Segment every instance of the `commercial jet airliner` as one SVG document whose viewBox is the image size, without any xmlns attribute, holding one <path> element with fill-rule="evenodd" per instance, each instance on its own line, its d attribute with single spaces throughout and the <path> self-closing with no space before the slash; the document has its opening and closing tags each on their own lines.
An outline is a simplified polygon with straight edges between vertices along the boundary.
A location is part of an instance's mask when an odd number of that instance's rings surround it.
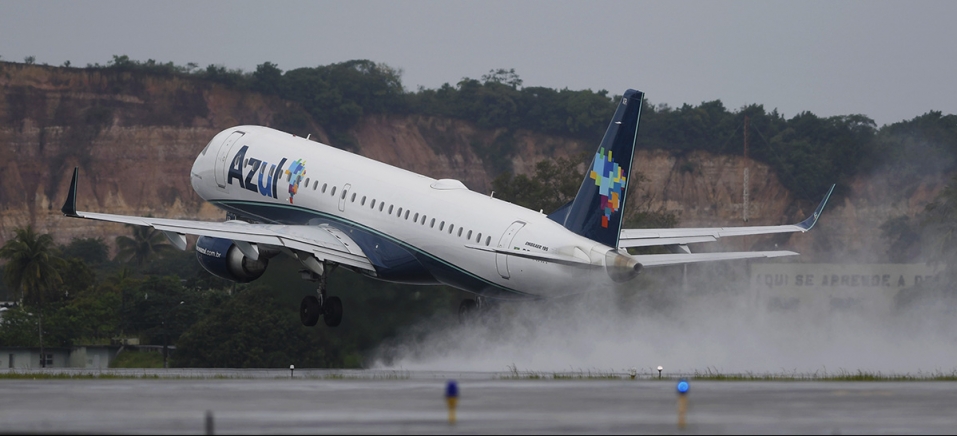
<svg viewBox="0 0 957 436">
<path fill-rule="evenodd" d="M 191 185 L 198 195 L 226 212 L 226 222 L 211 222 L 116 215 L 76 211 L 77 168 L 62 211 L 66 216 L 152 227 L 163 232 L 178 249 L 187 249 L 186 234 L 199 235 L 195 248 L 199 263 L 214 275 L 240 283 L 260 278 L 272 257 L 283 254 L 298 260 L 303 265 L 302 278 L 318 282 L 317 295 L 306 296 L 300 304 L 301 323 L 313 327 L 321 316 L 328 326 L 340 325 L 343 311 L 340 298 L 327 295 L 326 277 L 337 266 L 384 281 L 425 285 L 444 284 L 476 294 L 477 298 L 463 300 L 459 313 L 467 313 L 489 299 L 533 299 L 570 295 L 632 280 L 646 267 L 732 259 L 766 258 L 798 254 L 790 251 L 692 253 L 688 244 L 711 242 L 721 237 L 807 231 L 815 225 L 831 191 L 807 220 L 791 225 L 721 228 L 621 229 L 643 94 L 629 89 L 623 96 L 588 169 L 577 195 L 570 203 L 548 215 L 472 191 L 456 179 L 433 179 L 300 137 L 262 126 L 239 126 L 223 130 L 210 141 L 195 160 L 190 173 Z M 667 246 L 672 254 L 631 255 L 627 247 Z"/>
</svg>

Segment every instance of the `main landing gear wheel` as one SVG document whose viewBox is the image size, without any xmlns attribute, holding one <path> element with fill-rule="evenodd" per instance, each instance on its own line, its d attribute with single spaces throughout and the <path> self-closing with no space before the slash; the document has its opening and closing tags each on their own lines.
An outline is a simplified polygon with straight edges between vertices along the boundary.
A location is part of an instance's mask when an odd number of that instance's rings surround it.
<svg viewBox="0 0 957 436">
<path fill-rule="evenodd" d="M 334 296 L 326 298 L 322 305 L 323 319 L 325 324 L 330 327 L 334 327 L 339 326 L 342 320 L 343 310 L 341 301 L 339 297 Z"/>
<path fill-rule="evenodd" d="M 320 316 L 322 317 L 325 324 L 330 327 L 335 327 L 340 325 L 343 317 L 343 310 L 341 301 L 339 297 L 330 297 L 326 295 L 326 284 L 328 275 L 337 265 L 322 263 L 318 269 L 312 268 L 300 271 L 304 280 L 319 282 L 316 296 L 305 296 L 301 302 L 300 309 L 300 318 L 303 325 L 310 327 L 316 325 Z"/>
<path fill-rule="evenodd" d="M 323 307 L 316 296 L 307 296 L 302 299 L 300 306 L 300 318 L 303 325 L 309 327 L 315 326 L 317 323 L 319 318 L 323 313 Z M 341 306 L 340 308 L 340 318 L 341 316 Z"/>
</svg>

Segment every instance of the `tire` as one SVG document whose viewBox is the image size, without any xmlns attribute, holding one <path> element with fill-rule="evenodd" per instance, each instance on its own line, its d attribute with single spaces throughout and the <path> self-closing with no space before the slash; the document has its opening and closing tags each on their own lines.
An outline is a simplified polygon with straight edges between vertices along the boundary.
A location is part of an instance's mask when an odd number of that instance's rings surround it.
<svg viewBox="0 0 957 436">
<path fill-rule="evenodd" d="M 458 311 L 459 319 L 460 323 L 464 323 L 471 319 L 476 315 L 477 311 L 477 304 L 475 300 L 471 299 L 464 299 L 461 303 Z"/>
<path fill-rule="evenodd" d="M 326 298 L 322 307 L 324 323 L 330 327 L 335 327 L 341 324 L 343 313 L 342 304 L 340 298 L 334 296 Z"/>
<path fill-rule="evenodd" d="M 302 299 L 300 306 L 300 320 L 304 326 L 311 327 L 316 325 L 320 316 L 323 312 L 322 307 L 319 302 L 317 297 L 313 296 L 307 296 Z"/>
</svg>

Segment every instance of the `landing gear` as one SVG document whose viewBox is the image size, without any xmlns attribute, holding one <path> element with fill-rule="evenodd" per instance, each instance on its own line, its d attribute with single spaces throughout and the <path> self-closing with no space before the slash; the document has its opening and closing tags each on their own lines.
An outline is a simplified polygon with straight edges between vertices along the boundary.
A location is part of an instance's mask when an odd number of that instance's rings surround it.
<svg viewBox="0 0 957 436">
<path fill-rule="evenodd" d="M 474 299 L 463 299 L 459 307 L 458 313 L 460 323 L 465 323 L 477 319 L 486 317 L 493 306 L 490 300 L 484 297 L 479 296 Z"/>
<path fill-rule="evenodd" d="M 324 324 L 330 327 L 337 327 L 342 321 L 343 310 L 341 300 L 337 297 L 333 296 L 327 298 L 322 306 Z"/>
<path fill-rule="evenodd" d="M 459 322 L 463 324 L 467 322 L 475 316 L 478 308 L 478 305 L 476 301 L 472 299 L 464 299 L 461 303 L 458 310 Z"/>
<path fill-rule="evenodd" d="M 303 325 L 309 327 L 315 326 L 318 322 L 319 317 L 322 316 L 324 323 L 330 327 L 335 327 L 341 324 L 343 313 L 342 303 L 339 297 L 334 296 L 330 297 L 326 296 L 326 278 L 332 268 L 324 268 L 323 274 L 316 274 L 310 271 L 300 271 L 307 280 L 320 282 L 317 291 L 317 296 L 310 295 L 303 298 L 300 305 L 300 319 Z"/>
<path fill-rule="evenodd" d="M 323 308 L 317 297 L 309 295 L 303 298 L 300 305 L 300 318 L 303 325 L 306 326 L 311 327 L 316 325 L 321 314 L 323 314 Z"/>
</svg>

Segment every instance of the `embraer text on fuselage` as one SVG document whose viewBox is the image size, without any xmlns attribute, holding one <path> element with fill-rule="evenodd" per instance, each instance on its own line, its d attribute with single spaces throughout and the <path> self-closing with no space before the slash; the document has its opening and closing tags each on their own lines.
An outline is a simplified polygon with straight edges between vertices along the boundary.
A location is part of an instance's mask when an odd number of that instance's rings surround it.
<svg viewBox="0 0 957 436">
<path fill-rule="evenodd" d="M 278 198 L 277 190 L 277 186 L 283 170 L 283 166 L 288 159 L 282 158 L 278 166 L 259 159 L 253 158 L 246 159 L 246 153 L 249 147 L 244 145 L 239 150 L 233 160 L 228 171 L 227 180 L 227 184 L 233 184 L 233 179 L 237 179 L 240 186 L 250 191 L 255 192 L 267 197 Z"/>
</svg>

